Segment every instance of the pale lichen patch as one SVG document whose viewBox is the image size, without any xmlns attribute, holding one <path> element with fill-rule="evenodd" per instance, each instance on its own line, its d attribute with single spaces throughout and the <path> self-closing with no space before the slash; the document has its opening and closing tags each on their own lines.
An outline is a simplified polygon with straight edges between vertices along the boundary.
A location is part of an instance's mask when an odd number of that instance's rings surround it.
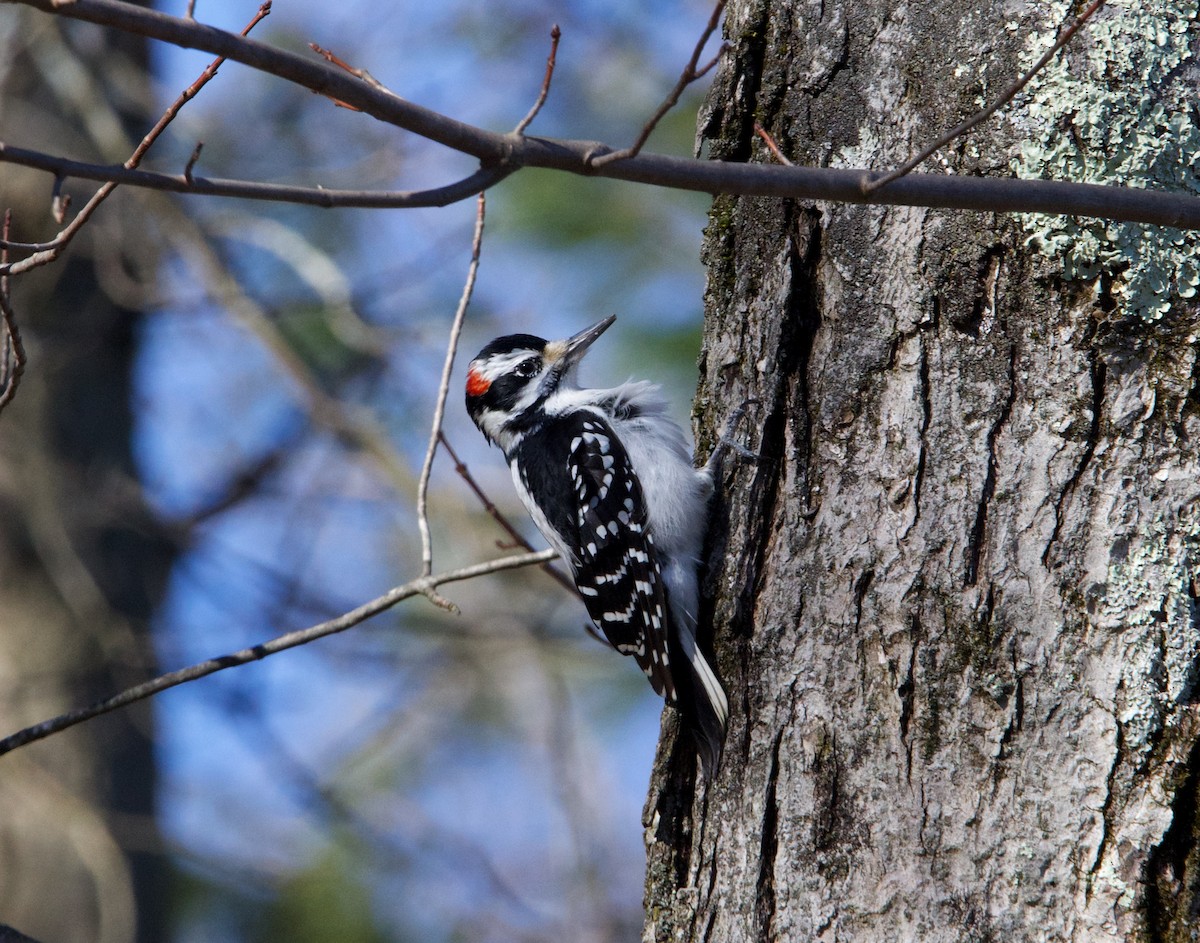
<svg viewBox="0 0 1200 943">
<path fill-rule="evenodd" d="M 1162 714 L 1193 692 L 1188 690 L 1195 681 L 1194 670 L 1200 647 L 1193 619 L 1193 588 L 1200 575 L 1200 507 L 1194 505 L 1184 508 L 1172 525 L 1166 516 L 1157 514 L 1119 554 L 1115 554 L 1108 570 L 1103 609 L 1096 621 L 1099 626 L 1119 630 L 1129 642 L 1124 663 L 1124 674 L 1158 676 L 1159 685 L 1136 684 L 1131 676 L 1126 690 L 1144 692 L 1142 701 L 1127 695 L 1117 720 L 1125 727 L 1128 747 L 1139 747 L 1148 731 L 1161 722 Z"/>
<path fill-rule="evenodd" d="M 1200 130 L 1195 100 L 1194 50 L 1200 39 L 1200 5 L 1191 0 L 1113 0 L 1074 39 L 1067 55 L 1058 57 L 1033 81 L 1026 94 L 1027 107 L 1014 118 L 1023 142 L 1012 166 L 1018 176 L 1140 187 L 1200 194 Z M 1200 285 L 1200 233 L 1169 228 L 1094 219 L 1029 214 L 1022 218 L 1032 248 L 1061 261 L 1065 279 L 1080 281 L 1109 280 L 1114 298 L 1128 313 L 1149 320 L 1161 319 L 1176 303 L 1194 298 Z M 1052 41 L 1058 27 L 1072 17 L 1071 3 L 1054 3 L 1051 29 L 1031 35 L 1021 66 L 1028 67 Z"/>
</svg>

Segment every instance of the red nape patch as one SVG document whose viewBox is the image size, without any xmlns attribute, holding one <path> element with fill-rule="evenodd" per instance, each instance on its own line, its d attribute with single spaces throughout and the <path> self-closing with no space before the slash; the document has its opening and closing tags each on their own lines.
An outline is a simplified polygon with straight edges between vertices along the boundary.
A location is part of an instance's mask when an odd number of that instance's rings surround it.
<svg viewBox="0 0 1200 943">
<path fill-rule="evenodd" d="M 467 377 L 466 390 L 469 396 L 476 397 L 484 395 L 490 387 L 491 381 L 482 376 L 473 369 L 469 369 Z"/>
</svg>

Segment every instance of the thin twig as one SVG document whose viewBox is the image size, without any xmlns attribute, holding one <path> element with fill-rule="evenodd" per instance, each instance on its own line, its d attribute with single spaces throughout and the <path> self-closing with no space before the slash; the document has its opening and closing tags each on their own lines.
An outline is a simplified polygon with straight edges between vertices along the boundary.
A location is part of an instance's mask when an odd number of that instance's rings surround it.
<svg viewBox="0 0 1200 943">
<path fill-rule="evenodd" d="M 0 239 L 0 248 L 9 250 L 20 251 L 39 251 L 47 247 L 48 243 L 26 243 L 10 240 Z"/>
<path fill-rule="evenodd" d="M 417 487 L 417 517 L 422 547 L 422 577 L 432 573 L 432 544 L 427 507 L 428 489 L 432 468 L 440 437 L 454 362 L 465 316 L 474 288 L 480 260 L 486 205 L 485 195 L 481 193 L 478 198 L 476 220 L 472 245 L 472 253 L 466 280 L 451 327 L 431 428 L 429 441 Z M 457 611 L 454 604 L 434 593 L 432 586 L 426 594 L 438 605 L 452 611 Z"/>
<path fill-rule="evenodd" d="M 313 423 L 330 433 L 337 442 L 352 446 L 374 459 L 385 478 L 399 490 L 411 489 L 416 479 L 396 452 L 393 443 L 372 412 L 359 405 L 341 400 L 321 383 L 312 367 L 288 340 L 276 319 L 245 292 L 215 248 L 205 239 L 201 238 L 202 232 L 186 214 L 177 209 L 169 211 L 176 231 L 187 234 L 193 250 L 192 262 L 200 273 L 212 300 L 259 341 L 301 398 Z"/>
<path fill-rule="evenodd" d="M 353 66 L 331 51 L 322 47 L 314 42 L 309 42 L 309 47 L 328 62 L 364 82 L 372 88 L 395 98 L 400 98 L 382 83 L 371 75 L 367 70 Z M 330 94 L 328 97 L 338 106 L 349 110 L 361 112 L 362 108 L 342 100 Z"/>
<path fill-rule="evenodd" d="M 484 508 L 510 537 L 513 543 L 508 547 L 517 546 L 532 552 L 534 548 L 503 514 L 473 477 L 465 463 L 461 460 L 443 433 L 439 436 L 441 443 L 455 464 L 455 469 L 482 504 Z M 573 580 L 554 567 L 551 561 L 542 565 L 542 570 L 555 580 L 560 586 L 577 599 L 581 598 Z M 590 619 L 583 623 L 584 631 L 591 637 L 606 647 L 611 647 L 611 643 L 602 634 Z M 501 542 L 497 540 L 497 545 L 503 547 Z"/>
<path fill-rule="evenodd" d="M 610 149 L 593 141 L 540 138 L 499 133 L 471 125 L 375 89 L 331 65 L 191 21 L 116 0 L 77 0 L 65 6 L 50 0 L 6 0 L 59 16 L 82 20 L 219 55 L 322 94 L 332 94 L 361 108 L 365 114 L 482 161 L 484 167 L 468 180 L 401 205 L 440 206 L 473 195 L 522 167 L 538 167 L 656 186 L 707 193 L 1013 213 L 1038 213 L 1089 217 L 1200 230 L 1200 197 L 1178 192 L 1060 181 L 913 173 L 870 195 L 862 194 L 864 169 L 743 164 L 645 153 L 598 168 L 593 160 Z M 129 171 L 79 164 L 88 179 L 120 179 L 123 183 L 176 191 L 288 200 L 288 192 L 271 186 L 196 179 L 194 189 L 181 177 L 146 175 L 135 180 Z M 309 192 L 299 198 L 310 205 L 398 206 L 369 192 L 353 193 L 344 201 Z M 55 172 L 63 162 L 23 150 L 21 163 Z M 0 161 L 12 161 L 14 150 L 0 143 Z"/>
<path fill-rule="evenodd" d="M 715 68 L 719 63 L 721 58 L 730 48 L 728 43 L 722 43 L 716 54 L 712 58 L 709 62 L 695 70 L 693 81 L 702 78 Z"/>
<path fill-rule="evenodd" d="M 792 162 L 781 152 L 772 136 L 757 122 L 754 125 L 755 132 L 762 138 L 769 150 L 779 163 L 785 166 L 792 166 Z"/>
<path fill-rule="evenodd" d="M 1015 97 L 1051 60 L 1056 54 L 1103 4 L 1106 0 L 1093 0 L 1071 25 L 1064 29 L 1055 42 L 1034 65 L 1031 69 L 1011 85 L 991 104 L 946 133 L 900 167 L 878 178 L 872 178 L 868 173 L 863 176 L 862 193 L 867 195 L 908 174 L 934 153 L 991 116 Z"/>
<path fill-rule="evenodd" d="M 109 180 L 116 184 L 168 192 L 251 199 L 322 207 L 397 208 L 441 207 L 470 198 L 500 182 L 519 169 L 519 165 L 484 167 L 459 180 L 441 187 L 417 191 L 342 190 L 192 176 L 189 180 L 185 173 L 175 175 L 127 169 L 119 165 L 90 164 L 0 143 L 0 163 L 14 163 L 82 179 Z M 57 237 L 49 242 L 36 244 L 11 244 L 14 249 L 39 253 L 38 259 L 31 257 L 9 263 L 8 273 L 15 275 L 55 260 L 40 255 L 62 248 Z"/>
<path fill-rule="evenodd" d="M 474 478 L 466 465 L 458 456 L 443 432 L 440 435 L 440 443 L 454 463 L 456 471 L 475 495 L 486 511 L 509 536 L 512 541 L 512 545 L 532 552 L 534 548 L 498 508 Z M 550 563 L 545 563 L 542 569 L 571 594 L 578 597 L 578 591 L 572 580 L 563 574 Z"/>
<path fill-rule="evenodd" d="M 539 113 L 547 98 L 556 64 L 556 57 L 561 34 L 560 28 L 556 23 L 551 29 L 551 48 L 547 60 L 545 73 L 539 94 L 531 109 L 515 128 L 513 134 L 522 135 Z"/>
<path fill-rule="evenodd" d="M 185 166 L 183 176 L 190 188 L 194 183 L 194 179 L 193 174 L 195 166 L 200 158 L 203 146 L 203 141 L 198 141 Z"/>
<path fill-rule="evenodd" d="M 595 156 L 590 162 L 592 167 L 599 167 L 635 156 L 639 153 L 661 120 L 677 103 L 683 92 L 689 85 L 715 66 L 720 54 L 702 69 L 698 69 L 699 59 L 712 34 L 717 28 L 727 0 L 718 0 L 705 29 L 695 47 L 691 57 L 681 74 L 676 84 L 648 122 L 643 127 L 634 144 L 621 150 Z"/>
<path fill-rule="evenodd" d="M 0 410 L 4 409 L 14 397 L 26 364 L 25 350 L 11 302 L 9 276 L 0 274 L 0 315 L 5 331 L 3 350 L 3 368 L 0 372 L 1 385 L 0 392 Z M 5 210 L 2 233 L 3 244 L 0 248 L 0 271 L 8 261 L 9 239 L 11 228 L 11 210 Z"/>
<path fill-rule="evenodd" d="M 362 70 L 351 65 L 336 54 L 314 42 L 307 43 L 311 49 L 327 61 L 357 78 L 362 79 L 369 74 Z"/>
<path fill-rule="evenodd" d="M 508 535 L 512 541 L 512 545 L 532 551 L 532 546 L 499 509 L 483 490 L 442 432 L 439 440 L 455 465 L 455 470 L 476 496 L 486 511 Z"/>
<path fill-rule="evenodd" d="M 99 207 L 120 184 L 110 180 L 98 189 L 74 218 L 44 249 L 18 263 L 0 267 L 3 274 L 18 274 L 31 268 L 54 262 Z M 186 104 L 216 75 L 220 65 L 226 61 L 226 57 L 219 56 L 211 62 L 194 82 L 177 97 L 145 136 L 122 166 L 127 171 L 136 170 L 149 149 Z M 240 34 L 244 39 L 254 27 L 271 12 L 271 0 L 265 0 Z M 69 200 L 59 200 L 56 192 L 54 203 L 56 217 L 64 217 Z"/>
<path fill-rule="evenodd" d="M 127 689 L 114 696 L 85 708 L 74 710 L 26 728 L 0 740 L 0 756 L 28 744 L 45 738 L 97 716 L 111 712 L 179 685 L 278 653 L 351 628 L 409 598 L 446 583 L 467 580 L 489 574 L 543 563 L 555 556 L 553 549 L 539 552 L 514 555 L 434 575 L 422 576 L 333 619 L 279 636 L 256 646 L 214 658 L 168 673 Z"/>
<path fill-rule="evenodd" d="M 217 57 L 208 65 L 197 79 L 176 98 L 142 140 L 125 164 L 126 169 L 134 169 L 138 167 L 146 153 L 187 102 L 193 99 L 216 75 L 221 65 L 226 61 L 224 57 Z M 257 11 L 240 33 L 244 39 L 257 25 L 271 13 L 272 0 L 263 0 Z"/>
<path fill-rule="evenodd" d="M 62 189 L 65 183 L 65 178 L 60 175 L 55 178 L 52 190 L 51 209 L 51 216 L 56 224 L 62 225 L 66 218 L 71 202 L 71 195 L 63 193 Z"/>
</svg>

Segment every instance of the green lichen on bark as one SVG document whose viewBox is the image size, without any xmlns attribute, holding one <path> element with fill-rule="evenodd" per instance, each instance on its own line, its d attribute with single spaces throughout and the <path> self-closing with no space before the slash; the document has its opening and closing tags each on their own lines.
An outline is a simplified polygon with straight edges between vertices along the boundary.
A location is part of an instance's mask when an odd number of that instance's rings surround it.
<svg viewBox="0 0 1200 943">
<path fill-rule="evenodd" d="M 1200 581 L 1200 509 L 1193 502 L 1174 512 L 1157 511 L 1147 522 L 1133 521 L 1130 535 L 1115 542 L 1100 605 L 1092 620 L 1096 628 L 1114 633 L 1110 643 L 1120 649 L 1120 673 L 1101 682 L 1113 688 L 1114 720 L 1118 727 L 1118 758 L 1109 787 L 1131 802 L 1135 792 L 1129 769 L 1163 768 L 1162 789 L 1146 814 L 1163 817 L 1168 826 L 1159 843 L 1149 852 L 1144 873 L 1126 874 L 1115 857 L 1106 856 L 1093 876 L 1094 886 L 1108 887 L 1123 905 L 1132 908 L 1140 895 L 1147 928 L 1145 940 L 1162 941 L 1194 939 L 1179 928 L 1191 925 L 1174 911 L 1187 911 L 1198 901 L 1195 839 L 1197 776 L 1196 722 L 1194 712 L 1200 651 L 1196 589 Z M 1154 475 L 1165 482 L 1166 469 Z"/>
<path fill-rule="evenodd" d="M 1200 579 L 1200 507 L 1186 507 L 1173 522 L 1160 514 L 1141 527 L 1129 543 L 1115 549 L 1108 569 L 1103 606 L 1096 620 L 1100 626 L 1121 631 L 1124 636 L 1144 638 L 1153 651 L 1130 651 L 1128 663 L 1129 669 L 1162 674 L 1160 695 L 1165 705 L 1127 704 L 1126 715 L 1118 718 L 1122 725 L 1137 732 L 1147 721 L 1145 716 L 1192 695 L 1196 662 L 1200 652 L 1200 639 L 1196 638 L 1193 588 Z M 1145 631 L 1157 625 L 1157 632 Z M 1166 476 L 1168 470 L 1154 472 Z"/>
<path fill-rule="evenodd" d="M 1200 5 L 1190 0 L 1122 0 L 1110 3 L 1029 86 L 1027 107 L 1013 119 L 1024 142 L 1012 166 L 1018 176 L 1140 187 L 1200 195 L 1200 128 L 1195 104 L 1196 46 L 1200 39 Z M 1110 292 L 1126 313 L 1156 322 L 1178 304 L 1194 299 L 1200 286 L 1200 233 L 1138 224 L 1058 216 L 1028 215 L 1023 220 L 1032 248 L 1060 260 L 1065 279 L 1111 285 Z M 1056 3 L 1045 30 L 1030 35 L 1023 67 L 1032 64 L 1074 14 L 1071 3 Z"/>
</svg>

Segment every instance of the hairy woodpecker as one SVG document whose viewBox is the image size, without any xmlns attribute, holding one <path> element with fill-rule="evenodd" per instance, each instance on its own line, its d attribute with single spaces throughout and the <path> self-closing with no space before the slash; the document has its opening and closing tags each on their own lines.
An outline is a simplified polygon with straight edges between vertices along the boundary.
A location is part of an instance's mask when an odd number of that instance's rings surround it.
<svg viewBox="0 0 1200 943">
<path fill-rule="evenodd" d="M 486 345 L 469 366 L 466 385 L 466 410 L 487 439 L 504 451 L 519 496 L 542 534 L 569 566 L 591 618 L 618 652 L 633 656 L 657 692 L 691 718 L 705 775 L 711 777 L 719 761 L 728 718 L 727 695 L 696 643 L 698 597 L 697 569 L 708 520 L 707 508 L 713 489 L 713 465 L 695 469 L 683 431 L 667 415 L 667 406 L 654 383 L 630 381 L 611 389 L 580 389 L 574 370 L 588 348 L 616 319 L 611 316 L 566 340 L 550 341 L 527 333 L 503 336 Z"/>
</svg>

